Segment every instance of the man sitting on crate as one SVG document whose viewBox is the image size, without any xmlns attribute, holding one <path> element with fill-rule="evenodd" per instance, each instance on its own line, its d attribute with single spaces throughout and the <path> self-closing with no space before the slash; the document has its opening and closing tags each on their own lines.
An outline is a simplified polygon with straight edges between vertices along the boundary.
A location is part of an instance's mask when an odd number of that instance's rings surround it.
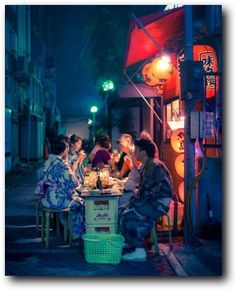
<svg viewBox="0 0 236 290">
<path fill-rule="evenodd" d="M 122 255 L 123 260 L 132 261 L 146 261 L 146 253 L 143 244 L 145 239 L 156 222 L 157 218 L 167 213 L 169 209 L 170 202 L 172 198 L 173 186 L 172 178 L 166 166 L 159 160 L 154 160 L 155 150 L 155 144 L 149 140 L 140 139 L 135 141 L 135 158 L 143 163 L 142 164 L 140 175 L 139 189 L 137 193 L 124 208 L 120 208 L 120 232 L 125 238 L 125 244 L 135 249 L 133 252 Z"/>
</svg>

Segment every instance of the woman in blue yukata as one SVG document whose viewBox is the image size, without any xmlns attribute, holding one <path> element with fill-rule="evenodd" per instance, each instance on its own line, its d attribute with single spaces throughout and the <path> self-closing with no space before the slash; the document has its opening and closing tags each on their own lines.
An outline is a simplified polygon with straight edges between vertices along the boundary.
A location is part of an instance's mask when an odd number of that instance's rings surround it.
<svg viewBox="0 0 236 290">
<path fill-rule="evenodd" d="M 51 144 L 51 148 L 52 154 L 49 155 L 49 159 L 45 163 L 41 171 L 40 180 L 36 188 L 35 194 L 41 197 L 42 205 L 48 208 L 62 209 L 65 208 L 70 207 L 70 214 L 72 219 L 73 227 L 73 239 L 77 239 L 85 232 L 84 209 L 84 200 L 76 193 L 75 188 L 79 186 L 80 184 L 75 172 L 67 162 L 68 156 L 69 146 L 67 142 L 62 140 L 54 140 Z"/>
<path fill-rule="evenodd" d="M 70 146 L 68 156 L 68 161 L 72 169 L 72 170 L 76 172 L 77 177 L 81 183 L 83 183 L 84 177 L 83 162 L 86 157 L 85 151 L 81 150 L 82 144 L 82 138 L 76 135 L 72 135 L 70 138 Z"/>
</svg>

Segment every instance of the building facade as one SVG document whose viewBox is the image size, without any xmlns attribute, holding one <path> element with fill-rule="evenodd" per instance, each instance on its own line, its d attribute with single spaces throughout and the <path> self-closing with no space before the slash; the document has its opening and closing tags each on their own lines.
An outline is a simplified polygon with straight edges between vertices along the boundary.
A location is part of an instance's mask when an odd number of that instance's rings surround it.
<svg viewBox="0 0 236 290">
<path fill-rule="evenodd" d="M 44 155 L 44 147 L 46 131 L 56 130 L 60 123 L 60 113 L 56 106 L 55 65 L 51 54 L 53 49 L 50 37 L 50 19 L 47 14 L 46 6 L 6 5 L 5 8 L 5 118 L 6 122 L 5 131 L 5 165 L 6 172 L 14 170 L 20 162 L 27 163 L 27 165 L 30 161 L 42 159 Z"/>
</svg>

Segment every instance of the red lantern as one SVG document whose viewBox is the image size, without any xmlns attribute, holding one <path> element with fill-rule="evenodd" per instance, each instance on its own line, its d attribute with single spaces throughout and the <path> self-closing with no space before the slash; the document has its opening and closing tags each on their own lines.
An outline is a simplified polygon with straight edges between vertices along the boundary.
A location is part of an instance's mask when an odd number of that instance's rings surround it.
<svg viewBox="0 0 236 290">
<path fill-rule="evenodd" d="M 218 72 L 218 67 L 217 56 L 215 51 L 214 48 L 209 45 L 194 45 L 193 48 L 193 57 L 194 61 L 202 61 L 204 70 L 208 73 L 211 73 Z M 210 98 L 214 96 L 218 93 L 219 87 L 219 76 L 210 75 L 206 77 L 206 98 Z"/>
<path fill-rule="evenodd" d="M 184 181 L 183 181 L 179 184 L 178 191 L 179 197 L 182 202 L 184 202 Z"/>
<path fill-rule="evenodd" d="M 193 60 L 196 61 L 200 61 L 203 63 L 203 67 L 206 73 L 217 73 L 218 71 L 218 65 L 217 56 L 215 51 L 213 47 L 209 45 L 194 45 L 193 48 Z M 209 75 L 207 76 L 206 77 L 206 81 L 205 88 L 206 98 L 211 98 L 215 96 L 218 92 L 219 88 L 219 76 Z M 178 56 L 178 63 L 184 61 L 184 51 L 182 51 Z"/>
<path fill-rule="evenodd" d="M 142 75 L 144 80 L 147 85 L 152 86 L 156 86 L 158 84 L 158 80 L 156 78 L 152 73 L 151 68 L 151 63 L 147 63 L 149 64 L 145 64 L 142 70 Z"/>
<path fill-rule="evenodd" d="M 180 156 L 179 154 L 175 161 L 175 168 L 177 173 L 180 177 L 184 178 L 184 154 L 180 154 Z"/>
<path fill-rule="evenodd" d="M 172 132 L 170 141 L 171 143 L 171 145 L 175 152 L 179 153 L 183 153 L 184 151 L 184 129 L 180 128 L 182 129 L 178 129 Z"/>
</svg>

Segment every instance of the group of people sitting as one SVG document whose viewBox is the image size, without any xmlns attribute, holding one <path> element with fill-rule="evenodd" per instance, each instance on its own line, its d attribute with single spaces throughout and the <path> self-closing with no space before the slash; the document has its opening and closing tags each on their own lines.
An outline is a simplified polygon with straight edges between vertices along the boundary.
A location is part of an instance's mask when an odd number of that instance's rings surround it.
<svg viewBox="0 0 236 290">
<path fill-rule="evenodd" d="M 159 160 L 157 147 L 148 132 L 143 131 L 137 140 L 133 141 L 132 136 L 128 134 L 122 134 L 117 141 L 120 149 L 120 153 L 116 150 L 111 153 L 111 142 L 108 134 L 103 134 L 97 138 L 95 146 L 87 157 L 92 168 L 97 167 L 101 168 L 107 164 L 110 168 L 112 173 L 124 183 L 124 190 L 119 202 L 119 233 L 125 237 L 124 249 L 133 249 L 133 252 L 126 253 L 121 257 L 125 260 L 134 261 L 146 261 L 146 252 L 143 244 L 145 239 L 155 223 L 158 217 L 168 212 L 173 190 L 173 185 L 171 176 L 166 166 Z M 44 207 L 62 209 L 70 206 L 73 229 L 73 238 L 78 239 L 85 231 L 84 199 L 80 197 L 80 193 L 74 189 L 79 189 L 83 182 L 84 171 L 83 166 L 86 156 L 85 152 L 81 150 L 82 144 L 82 139 L 75 135 L 73 135 L 69 138 L 65 136 L 60 136 L 50 144 L 51 152 L 43 167 L 40 172 L 40 179 L 37 185 L 35 193 L 41 198 L 42 203 Z"/>
</svg>

